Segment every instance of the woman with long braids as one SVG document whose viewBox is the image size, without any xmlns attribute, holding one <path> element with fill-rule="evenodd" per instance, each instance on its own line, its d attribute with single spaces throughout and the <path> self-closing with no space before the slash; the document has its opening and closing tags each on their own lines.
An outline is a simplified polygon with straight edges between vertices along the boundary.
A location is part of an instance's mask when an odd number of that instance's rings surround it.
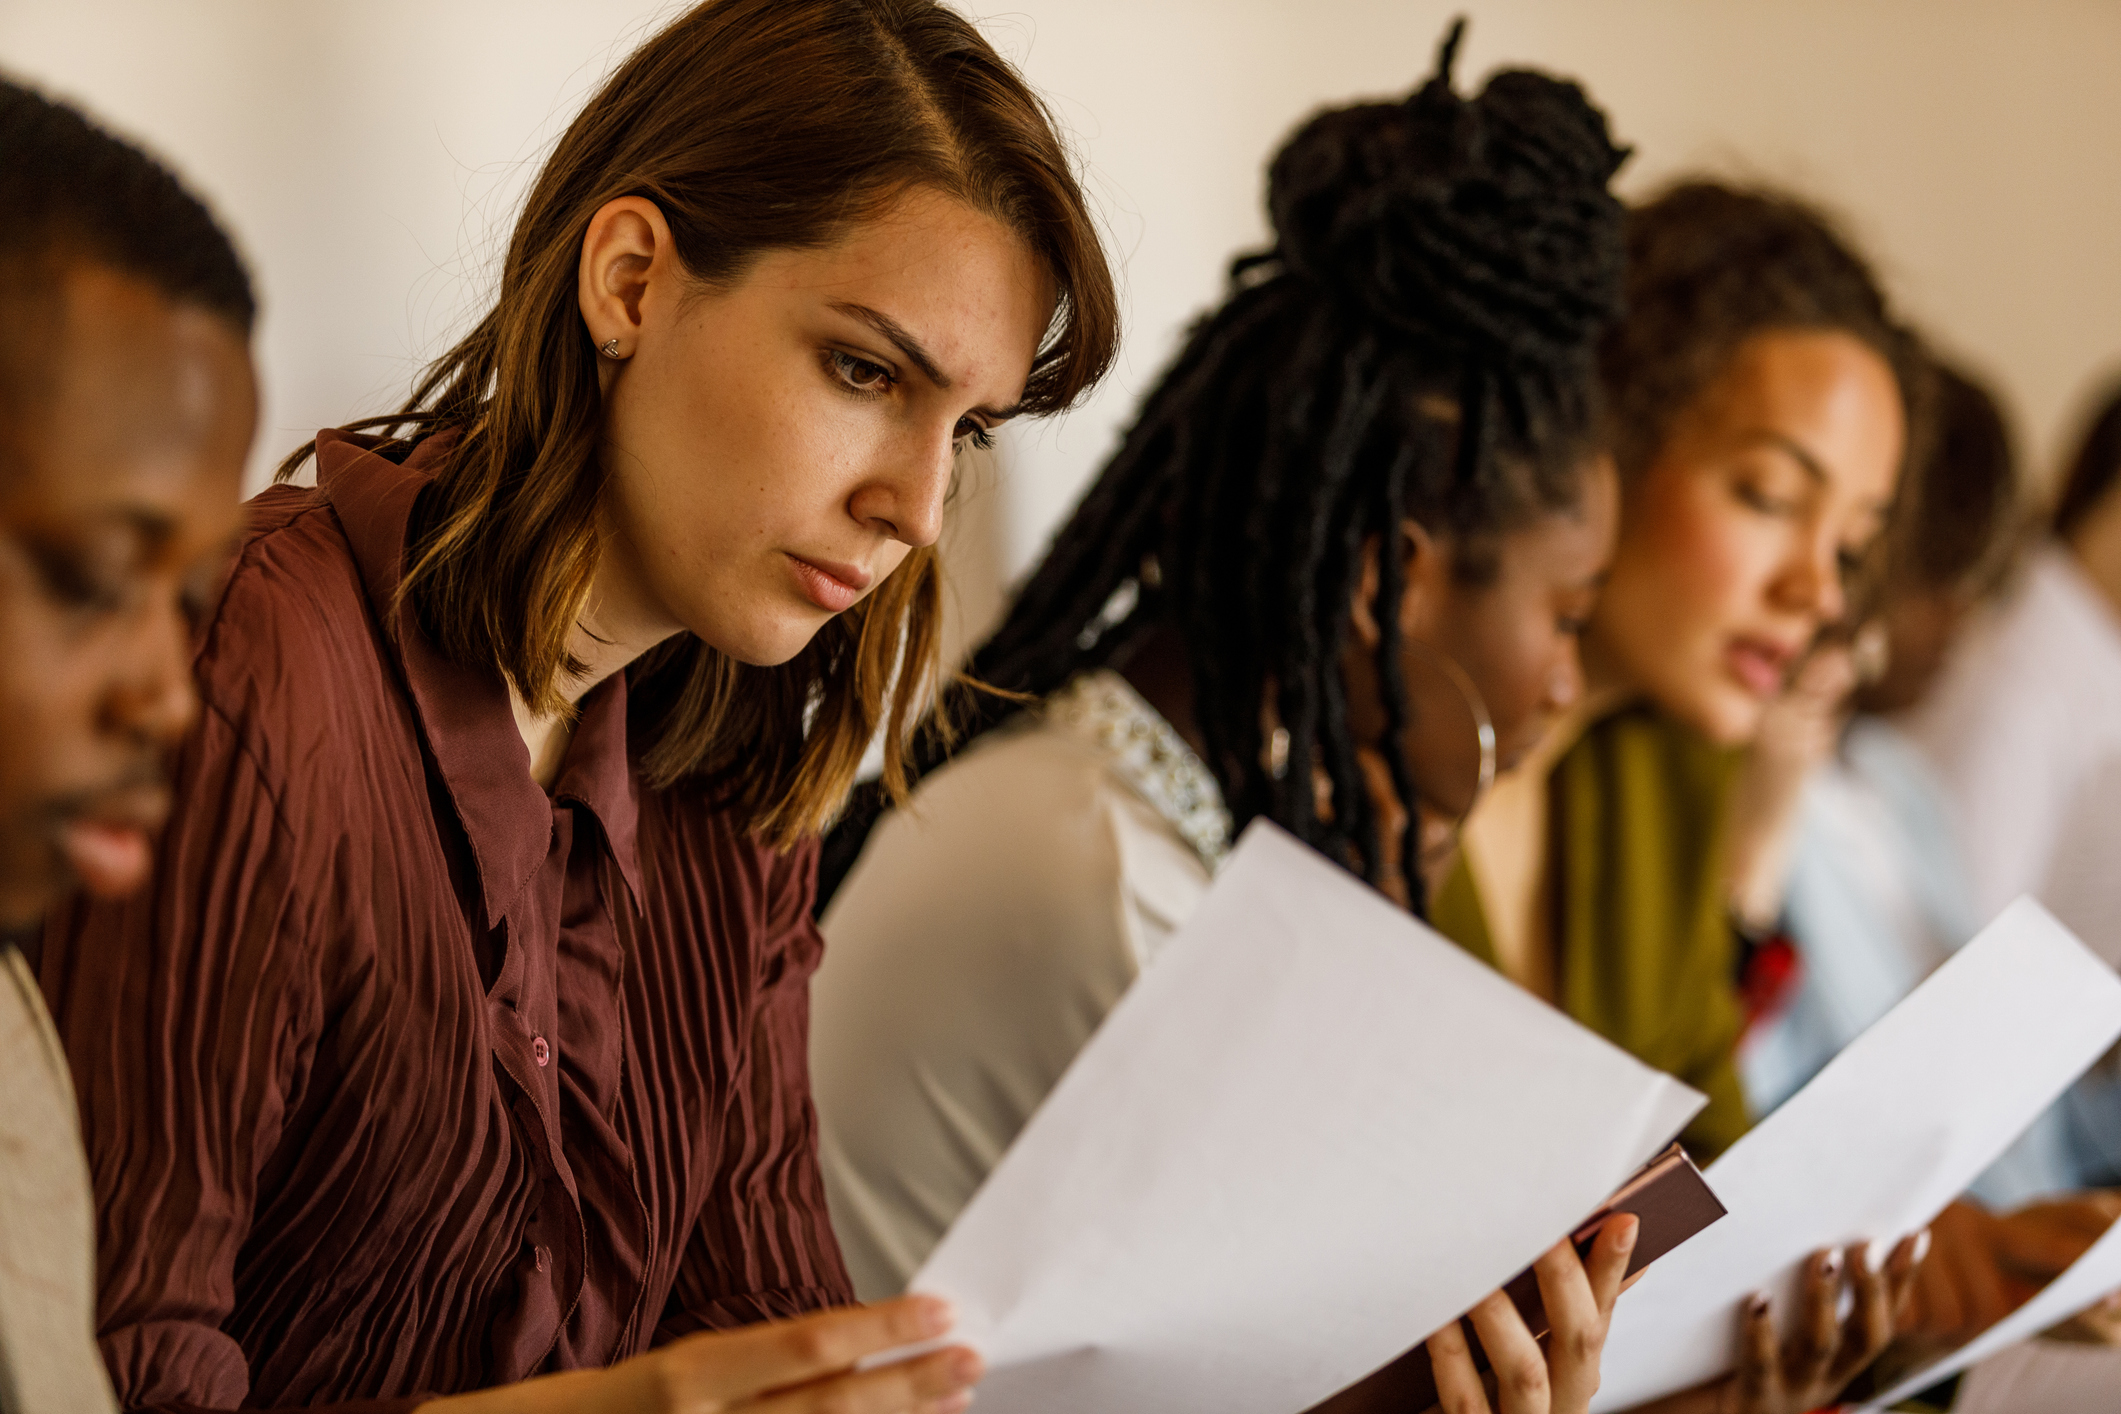
<svg viewBox="0 0 2121 1414">
<path fill-rule="evenodd" d="M 1614 484 L 1599 455 L 1593 347 L 1618 298 L 1621 211 L 1606 184 L 1624 156 L 1576 86 L 1527 71 L 1497 74 L 1474 99 L 1452 91 L 1453 30 L 1436 75 L 1405 101 L 1330 110 L 1304 125 L 1273 161 L 1268 180 L 1275 249 L 1237 262 L 1228 299 L 1196 329 L 969 674 L 1016 697 L 955 687 L 919 747 L 926 777 L 903 811 L 868 795 L 827 844 L 847 873 L 824 919 L 830 945 L 814 994 L 813 1068 L 834 1217 L 862 1293 L 898 1291 L 1114 1002 L 1200 897 L 1237 828 L 1268 817 L 1418 910 L 1453 828 L 1497 763 L 1523 751 L 1578 691 L 1574 632 L 1591 607 L 1613 530 Z M 1597 1354 L 1629 1232 L 1612 1230 L 1583 1264 L 1564 1246 L 1541 1260 L 1541 1281 L 1561 1332 L 1547 1361 L 1499 1296 L 1474 1313 L 1490 1352 L 1523 1351 L 1498 1393 L 1504 1411 L 1582 1410 L 1596 1386 Z M 1450 1410 L 1488 1408 L 1454 1325 L 1429 1344 Z M 1342 1396 L 1348 1408 L 1389 1406 L 1392 1371 Z"/>
<path fill-rule="evenodd" d="M 1008 417 L 1063 409 L 1104 371 L 1116 343 L 1114 288 L 1067 153 L 1039 99 L 963 18 L 929 0 L 708 0 L 682 14 L 617 68 L 563 135 L 525 199 L 491 310 L 393 413 L 316 439 L 317 487 L 276 486 L 254 501 L 233 571 L 199 626 L 200 718 L 182 743 L 153 885 L 130 903 L 83 903 L 52 918 L 40 976 L 77 1078 L 98 1205 L 101 1350 L 127 1409 L 736 1410 L 920 1414 L 964 1408 L 979 1362 L 963 1347 L 864 1374 L 865 1354 L 945 1332 L 948 1312 L 929 1299 L 819 1314 L 853 1296 L 825 1215 L 805 1063 L 815 844 L 879 727 L 901 739 L 935 665 L 936 537 L 957 449 Z"/>
</svg>

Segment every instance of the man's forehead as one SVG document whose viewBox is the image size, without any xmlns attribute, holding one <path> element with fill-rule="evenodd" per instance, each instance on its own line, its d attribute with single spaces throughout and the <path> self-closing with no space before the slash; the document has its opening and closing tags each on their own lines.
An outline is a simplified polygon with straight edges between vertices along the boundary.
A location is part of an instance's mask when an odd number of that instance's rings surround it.
<svg viewBox="0 0 2121 1414">
<path fill-rule="evenodd" d="M 61 298 L 49 305 L 53 326 L 40 332 L 45 361 L 35 380 L 15 380 L 0 395 L 6 409 L 0 432 L 0 506 L 45 520 L 64 518 L 138 528 L 179 524 L 189 517 L 221 522 L 235 499 L 255 411 L 247 354 L 240 341 L 210 313 L 172 304 L 143 283 L 88 266 L 66 274 Z M 0 336 L 28 331 L 0 327 Z"/>
</svg>

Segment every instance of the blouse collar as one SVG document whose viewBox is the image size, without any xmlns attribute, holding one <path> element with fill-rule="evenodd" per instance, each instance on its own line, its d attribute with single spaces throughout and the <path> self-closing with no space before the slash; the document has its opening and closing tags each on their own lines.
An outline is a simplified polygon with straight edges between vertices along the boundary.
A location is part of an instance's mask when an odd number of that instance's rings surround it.
<svg viewBox="0 0 2121 1414">
<path fill-rule="evenodd" d="M 641 891 L 637 854 L 638 793 L 627 750 L 625 674 L 619 672 L 585 697 L 556 788 L 550 797 L 531 778 L 528 751 L 517 728 L 505 684 L 495 670 L 454 663 L 426 638 L 410 609 L 396 604 L 409 522 L 418 491 L 430 480 L 425 468 L 446 447 L 445 434 L 422 441 L 402 467 L 373 452 L 377 439 L 328 430 L 317 437 L 318 486 L 344 531 L 378 623 L 395 623 L 392 638 L 429 751 L 472 847 L 490 928 L 513 909 L 550 848 L 555 803 L 576 802 L 594 814 L 628 888 L 638 902 Z"/>
<path fill-rule="evenodd" d="M 1216 780 L 1175 729 L 1115 671 L 1100 669 L 1080 674 L 1046 700 L 1046 720 L 1109 755 L 1108 768 L 1151 804 L 1195 851 L 1212 875 L 1229 854 L 1232 822 Z"/>
</svg>

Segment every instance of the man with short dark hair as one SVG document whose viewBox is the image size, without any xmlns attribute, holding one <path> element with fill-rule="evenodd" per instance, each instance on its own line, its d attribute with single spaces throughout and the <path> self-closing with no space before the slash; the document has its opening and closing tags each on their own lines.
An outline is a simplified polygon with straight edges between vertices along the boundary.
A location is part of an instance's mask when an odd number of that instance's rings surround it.
<svg viewBox="0 0 2121 1414">
<path fill-rule="evenodd" d="M 238 489 L 257 414 L 248 343 L 256 311 L 244 267 L 208 211 L 153 159 L 96 127 L 75 110 L 0 80 L 0 1086 L 0 1414 L 107 1411 L 115 1407 L 94 1339 L 93 1208 L 67 1063 L 24 955 L 46 906 L 74 886 L 105 896 L 131 891 L 149 872 L 149 835 L 169 808 L 163 761 L 198 710 L 190 670 L 190 619 L 215 590 L 239 529 Z"/>
</svg>

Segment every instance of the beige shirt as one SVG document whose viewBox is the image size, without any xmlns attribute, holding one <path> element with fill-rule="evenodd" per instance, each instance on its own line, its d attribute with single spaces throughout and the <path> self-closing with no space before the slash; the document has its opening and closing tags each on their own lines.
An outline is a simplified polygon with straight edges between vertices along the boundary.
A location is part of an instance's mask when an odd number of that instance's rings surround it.
<svg viewBox="0 0 2121 1414">
<path fill-rule="evenodd" d="M 114 1414 L 116 1406 L 94 1338 L 95 1288 L 93 1209 L 75 1102 L 65 1060 L 38 988 L 18 951 L 0 946 L 0 1410 L 12 1414 Z"/>
<path fill-rule="evenodd" d="M 1171 728 L 1114 673 L 1083 675 L 1044 706 L 980 738 L 878 826 L 824 918 L 825 960 L 813 983 L 811 1054 L 822 1158 L 833 1222 L 859 1296 L 871 1300 L 900 1292 L 1119 997 L 1200 901 L 1227 846 L 1229 823 L 1212 776 Z"/>
</svg>

